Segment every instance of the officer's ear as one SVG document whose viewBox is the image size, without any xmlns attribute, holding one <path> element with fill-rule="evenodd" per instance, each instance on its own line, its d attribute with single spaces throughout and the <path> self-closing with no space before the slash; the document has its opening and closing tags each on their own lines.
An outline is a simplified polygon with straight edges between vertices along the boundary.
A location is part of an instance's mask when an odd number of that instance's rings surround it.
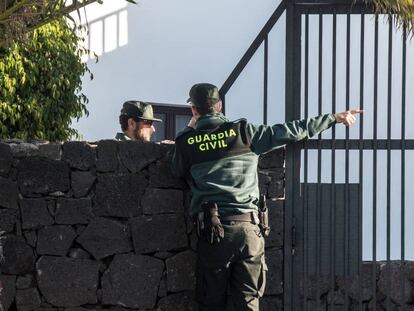
<svg viewBox="0 0 414 311">
<path fill-rule="evenodd" d="M 215 104 L 215 108 L 216 112 L 221 112 L 222 110 L 222 102 L 221 100 L 219 101 Z"/>
<path fill-rule="evenodd" d="M 191 105 L 191 110 L 194 117 L 199 117 L 200 115 L 198 111 L 196 106 L 195 105 Z"/>
</svg>

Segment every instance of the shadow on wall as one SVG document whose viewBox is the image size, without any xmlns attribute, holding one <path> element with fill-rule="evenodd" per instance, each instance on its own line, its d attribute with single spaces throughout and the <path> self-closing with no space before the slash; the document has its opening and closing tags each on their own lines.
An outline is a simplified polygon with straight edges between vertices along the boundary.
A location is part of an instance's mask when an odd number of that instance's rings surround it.
<svg viewBox="0 0 414 311">
<path fill-rule="evenodd" d="M 95 55 L 99 57 L 104 54 L 115 50 L 128 44 L 128 12 L 126 9 L 122 9 L 103 16 L 97 20 L 88 23 L 89 30 L 88 34 L 85 34 L 85 44 L 92 53 L 92 54 L 82 60 L 86 61 L 91 59 L 95 59 Z"/>
</svg>

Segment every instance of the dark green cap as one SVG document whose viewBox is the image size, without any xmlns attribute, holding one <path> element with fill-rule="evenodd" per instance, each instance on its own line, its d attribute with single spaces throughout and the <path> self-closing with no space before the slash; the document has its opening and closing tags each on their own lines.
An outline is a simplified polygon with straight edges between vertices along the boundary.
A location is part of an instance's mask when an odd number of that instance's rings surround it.
<svg viewBox="0 0 414 311">
<path fill-rule="evenodd" d="M 197 106 L 211 106 L 217 103 L 220 99 L 219 91 L 218 89 L 215 85 L 207 83 L 200 83 L 193 85 L 189 93 L 190 98 L 186 102 L 190 102 L 194 105 Z"/>
<path fill-rule="evenodd" d="M 121 114 L 130 117 L 137 119 L 140 119 L 153 121 L 162 122 L 162 120 L 160 119 L 154 118 L 152 106 L 148 103 L 140 101 L 139 101 L 129 100 L 131 101 L 127 101 L 123 104 L 123 108 L 121 110 Z"/>
</svg>

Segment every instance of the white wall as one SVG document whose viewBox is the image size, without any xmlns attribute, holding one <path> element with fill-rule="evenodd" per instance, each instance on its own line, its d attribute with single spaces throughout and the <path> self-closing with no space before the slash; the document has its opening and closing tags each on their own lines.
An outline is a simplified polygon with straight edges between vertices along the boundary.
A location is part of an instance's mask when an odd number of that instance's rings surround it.
<svg viewBox="0 0 414 311">
<path fill-rule="evenodd" d="M 100 55 L 97 63 L 90 59 L 87 63 L 95 78 L 91 81 L 86 76 L 83 81 L 83 91 L 90 100 L 88 107 L 90 114 L 88 118 L 83 118 L 73 125 L 83 134 L 83 138 L 90 141 L 105 138 L 112 138 L 118 130 L 118 117 L 121 104 L 128 99 L 137 99 L 153 102 L 183 104 L 188 97 L 188 89 L 196 82 L 210 82 L 220 86 L 224 81 L 255 37 L 278 5 L 279 1 L 263 0 L 259 2 L 243 0 L 212 0 L 208 1 L 192 0 L 165 1 L 161 0 L 141 0 L 138 5 L 127 4 L 122 0 L 106 0 L 103 5 L 95 4 L 86 7 L 86 14 L 90 29 L 88 41 L 91 49 Z M 250 102 L 244 101 L 240 104 L 245 109 Z M 250 89 L 245 89 L 244 94 L 251 94 Z M 82 10 L 82 23 L 86 21 Z M 256 81 L 252 84 L 259 85 L 260 81 Z M 117 31 L 117 19 L 120 24 Z M 72 15 L 77 19 L 77 12 Z"/>
</svg>

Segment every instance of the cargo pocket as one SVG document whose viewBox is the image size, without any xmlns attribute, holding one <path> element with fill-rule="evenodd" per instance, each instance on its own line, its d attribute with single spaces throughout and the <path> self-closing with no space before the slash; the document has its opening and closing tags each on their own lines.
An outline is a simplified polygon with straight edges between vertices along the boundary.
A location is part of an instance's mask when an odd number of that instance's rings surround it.
<svg viewBox="0 0 414 311">
<path fill-rule="evenodd" d="M 262 297 L 264 293 L 266 284 L 266 277 L 268 269 L 267 265 L 265 261 L 265 257 L 263 254 L 261 261 L 261 272 L 259 276 L 258 285 L 258 297 Z"/>
</svg>

